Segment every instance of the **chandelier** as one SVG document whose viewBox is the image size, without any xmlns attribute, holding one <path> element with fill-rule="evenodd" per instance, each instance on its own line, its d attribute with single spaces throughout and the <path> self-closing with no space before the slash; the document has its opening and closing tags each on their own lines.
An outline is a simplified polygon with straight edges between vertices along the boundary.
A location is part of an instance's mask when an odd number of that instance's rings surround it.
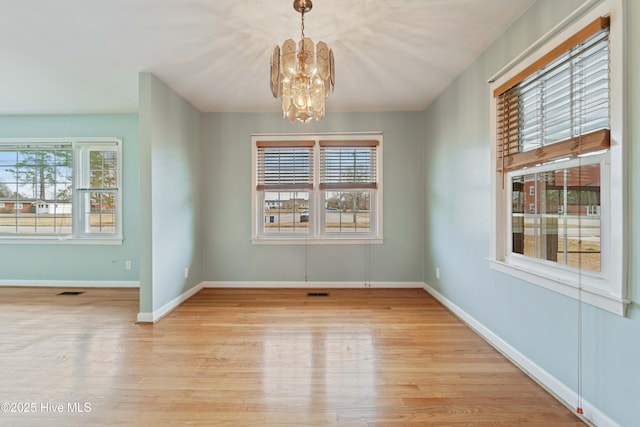
<svg viewBox="0 0 640 427">
<path fill-rule="evenodd" d="M 315 47 L 311 38 L 306 38 L 304 32 L 304 17 L 312 8 L 312 0 L 294 0 L 293 5 L 294 9 L 301 14 L 301 38 L 297 45 L 293 39 L 286 40 L 281 47 L 276 45 L 271 60 L 271 73 L 270 84 L 273 97 L 282 99 L 282 106 L 283 116 L 292 122 L 296 120 L 306 123 L 313 119 L 320 120 L 325 116 L 325 99 L 333 89 L 335 84 L 335 76 L 333 52 L 325 42 L 319 41 Z"/>
</svg>

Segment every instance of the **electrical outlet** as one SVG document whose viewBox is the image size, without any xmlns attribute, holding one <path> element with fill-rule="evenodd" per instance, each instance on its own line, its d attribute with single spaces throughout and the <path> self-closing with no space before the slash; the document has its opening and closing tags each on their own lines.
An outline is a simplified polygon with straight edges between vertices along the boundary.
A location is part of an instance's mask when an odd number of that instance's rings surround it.
<svg viewBox="0 0 640 427">
<path fill-rule="evenodd" d="M 189 268 L 185 268 L 184 271 L 184 278 L 188 278 L 189 276 Z"/>
<path fill-rule="evenodd" d="M 440 269 L 438 268 L 435 269 L 436 277 L 438 279 L 440 279 Z"/>
<path fill-rule="evenodd" d="M 126 260 L 128 261 L 125 261 L 125 269 L 127 270 L 131 270 L 132 268 L 132 262 L 130 260 Z"/>
</svg>

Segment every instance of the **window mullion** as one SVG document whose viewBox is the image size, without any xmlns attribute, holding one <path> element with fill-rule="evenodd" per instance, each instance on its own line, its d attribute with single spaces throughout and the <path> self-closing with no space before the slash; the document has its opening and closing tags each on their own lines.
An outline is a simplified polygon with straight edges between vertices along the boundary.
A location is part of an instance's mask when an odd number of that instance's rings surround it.
<svg viewBox="0 0 640 427">
<path fill-rule="evenodd" d="M 310 214 L 313 214 L 311 220 L 310 225 L 313 229 L 313 232 L 310 237 L 316 238 L 320 238 L 322 234 L 321 231 L 326 220 L 326 213 L 324 195 L 320 189 L 321 159 L 320 147 L 317 139 L 316 138 L 313 149 L 314 155 L 313 159 L 314 163 L 313 174 L 313 197 L 310 197 Z"/>
<path fill-rule="evenodd" d="M 568 264 L 568 182 L 568 171 L 566 168 L 563 172 L 564 181 L 563 184 L 563 229 L 564 265 Z"/>
</svg>

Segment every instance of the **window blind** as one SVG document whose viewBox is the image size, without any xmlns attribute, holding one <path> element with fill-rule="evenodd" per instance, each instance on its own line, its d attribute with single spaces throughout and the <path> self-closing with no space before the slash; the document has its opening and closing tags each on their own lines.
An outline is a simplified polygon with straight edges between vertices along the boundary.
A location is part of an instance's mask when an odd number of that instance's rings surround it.
<svg viewBox="0 0 640 427">
<path fill-rule="evenodd" d="M 294 190 L 313 189 L 313 151 L 314 141 L 257 141 L 257 190 Z"/>
<path fill-rule="evenodd" d="M 497 171 L 505 171 L 519 169 L 563 157 L 572 157 L 584 153 L 607 149 L 609 145 L 609 18 L 599 18 L 508 82 L 499 87 L 494 93 L 497 103 Z"/>
<path fill-rule="evenodd" d="M 350 141 L 322 140 L 319 142 L 320 148 L 320 189 L 377 189 L 377 154 L 378 140 L 356 140 Z"/>
</svg>

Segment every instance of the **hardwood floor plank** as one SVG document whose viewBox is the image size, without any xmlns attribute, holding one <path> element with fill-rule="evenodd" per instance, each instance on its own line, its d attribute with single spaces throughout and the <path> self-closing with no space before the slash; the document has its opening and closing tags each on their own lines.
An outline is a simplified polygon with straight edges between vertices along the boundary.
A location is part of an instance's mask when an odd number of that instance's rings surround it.
<svg viewBox="0 0 640 427">
<path fill-rule="evenodd" d="M 243 426 L 345 426 L 352 427 L 403 426 L 531 426 L 535 425 L 576 426 L 585 424 L 426 293 L 418 289 L 312 290 L 331 294 L 327 297 L 308 297 L 305 289 L 204 289 L 154 325 L 134 323 L 138 307 L 138 289 L 84 289 L 82 295 L 58 296 L 59 288 L 0 288 L 0 339 L 2 375 L 0 401 L 36 405 L 34 412 L 0 413 L 0 425 L 22 426 L 181 425 Z M 89 411 L 78 412 L 87 403 Z"/>
</svg>

